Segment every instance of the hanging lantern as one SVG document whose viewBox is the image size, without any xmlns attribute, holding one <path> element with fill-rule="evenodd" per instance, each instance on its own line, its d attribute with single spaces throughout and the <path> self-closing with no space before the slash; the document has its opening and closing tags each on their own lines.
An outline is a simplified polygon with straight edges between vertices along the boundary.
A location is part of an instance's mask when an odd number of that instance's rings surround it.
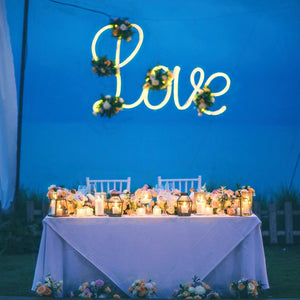
<svg viewBox="0 0 300 300">
<path fill-rule="evenodd" d="M 253 197 L 252 192 L 245 189 L 244 189 L 240 191 L 241 196 L 240 199 L 240 215 L 243 216 L 250 216 L 252 213 Z"/>
<path fill-rule="evenodd" d="M 58 217 L 64 217 L 68 216 L 68 208 L 67 210 L 68 205 L 67 201 L 63 198 L 62 199 L 58 199 L 56 191 L 52 193 L 52 198 L 50 201 L 50 205 L 48 214 L 49 216 Z"/>
<path fill-rule="evenodd" d="M 196 213 L 200 215 L 205 214 L 206 214 L 206 193 L 203 191 L 199 192 L 195 192 L 194 194 L 194 198 L 196 210 Z"/>
<path fill-rule="evenodd" d="M 121 199 L 119 194 L 113 193 L 109 199 L 107 200 L 108 214 L 111 217 L 121 217 L 123 213 L 123 200 Z"/>
<path fill-rule="evenodd" d="M 181 193 L 177 201 L 177 212 L 179 216 L 189 216 L 191 215 L 192 205 L 192 201 L 189 196 L 188 193 Z"/>
</svg>

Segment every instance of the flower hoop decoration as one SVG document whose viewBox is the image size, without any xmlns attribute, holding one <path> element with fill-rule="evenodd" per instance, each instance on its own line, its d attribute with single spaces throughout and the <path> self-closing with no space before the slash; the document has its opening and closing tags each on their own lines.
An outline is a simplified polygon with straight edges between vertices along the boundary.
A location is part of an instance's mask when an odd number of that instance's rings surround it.
<svg viewBox="0 0 300 300">
<path fill-rule="evenodd" d="M 100 279 L 99 279 L 88 283 L 90 282 L 85 282 L 80 285 L 78 289 L 78 290 L 70 292 L 70 297 L 89 298 L 115 298 L 119 299 L 121 297 L 117 294 L 113 294 L 111 288 L 107 285 L 106 285 L 104 281 Z"/>
<path fill-rule="evenodd" d="M 166 89 L 171 83 L 173 78 L 173 74 L 172 73 L 167 67 L 158 65 L 159 66 L 157 66 L 151 70 L 149 70 L 145 79 L 145 83 L 143 86 L 144 89 L 149 89 L 158 91 L 161 90 Z"/>
<path fill-rule="evenodd" d="M 200 90 L 200 92 L 196 94 L 196 95 L 193 101 L 194 101 L 195 104 L 198 111 L 198 115 L 201 116 L 202 116 L 204 111 L 207 110 L 214 104 L 215 100 L 209 87 L 210 86 L 204 86 L 204 88 Z"/>
<path fill-rule="evenodd" d="M 105 116 L 109 117 L 109 118 L 118 113 L 122 109 L 124 102 L 123 98 L 119 97 L 116 97 L 108 95 L 104 96 L 102 93 L 101 96 L 100 100 L 94 103 L 93 108 L 93 114 L 97 116 L 99 113 L 101 117 Z"/>
<path fill-rule="evenodd" d="M 240 299 L 241 298 L 256 298 L 262 295 L 263 291 L 261 282 L 258 282 L 252 279 L 241 279 L 236 282 L 232 282 L 230 285 L 230 290 L 236 293 L 236 298 Z"/>
<path fill-rule="evenodd" d="M 127 22 L 128 18 L 120 19 L 122 18 L 116 18 L 112 20 L 111 19 L 110 23 L 112 26 L 112 36 L 114 37 L 121 38 L 128 42 L 131 41 L 131 36 L 135 33 L 133 32 L 131 23 Z"/>
<path fill-rule="evenodd" d="M 103 76 L 107 76 L 114 75 L 117 73 L 117 69 L 115 63 L 115 61 L 107 59 L 107 58 L 106 54 L 105 56 L 98 58 L 92 59 L 91 64 L 93 67 L 93 69 L 92 69 L 95 74 L 98 74 L 99 77 Z"/>
<path fill-rule="evenodd" d="M 210 286 L 203 282 L 202 282 L 198 276 L 194 276 L 192 280 L 193 280 L 193 282 L 189 282 L 183 285 L 181 283 L 179 290 L 174 290 L 173 295 L 172 295 L 174 298 L 181 299 L 221 299 L 218 293 L 211 290 Z"/>
<path fill-rule="evenodd" d="M 58 297 L 61 295 L 62 291 L 62 287 L 63 281 L 61 281 L 57 282 L 52 279 L 50 274 L 46 276 L 45 279 L 44 283 L 38 282 L 35 288 L 35 291 L 38 296 L 45 296 Z"/>
<path fill-rule="evenodd" d="M 149 280 L 147 282 L 144 280 L 142 280 L 138 279 L 140 280 L 135 280 L 131 285 L 128 290 L 135 298 L 151 298 L 156 295 L 156 283 Z"/>
</svg>

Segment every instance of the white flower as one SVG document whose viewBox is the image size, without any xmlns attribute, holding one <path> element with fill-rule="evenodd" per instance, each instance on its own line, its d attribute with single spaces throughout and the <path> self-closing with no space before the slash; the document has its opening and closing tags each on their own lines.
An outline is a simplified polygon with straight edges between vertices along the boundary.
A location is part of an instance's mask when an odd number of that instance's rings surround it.
<svg viewBox="0 0 300 300">
<path fill-rule="evenodd" d="M 148 283 L 146 283 L 145 286 L 146 289 L 152 289 L 153 288 L 153 284 L 150 282 Z"/>
<path fill-rule="evenodd" d="M 124 31 L 128 28 L 127 27 L 125 24 L 122 24 L 120 27 L 121 30 Z"/>
<path fill-rule="evenodd" d="M 204 103 L 200 103 L 199 108 L 206 108 L 206 104 Z"/>
<path fill-rule="evenodd" d="M 111 104 L 109 102 L 105 101 L 103 105 L 103 107 L 105 110 L 109 110 L 111 108 Z"/>
<path fill-rule="evenodd" d="M 200 285 L 196 287 L 195 290 L 195 294 L 200 295 L 204 295 L 206 291 L 204 287 Z"/>
<path fill-rule="evenodd" d="M 162 78 L 165 82 L 167 80 L 167 76 L 165 75 L 163 75 Z"/>
<path fill-rule="evenodd" d="M 122 98 L 120 98 L 119 101 L 120 103 L 124 103 L 124 99 Z"/>
<path fill-rule="evenodd" d="M 248 291 L 253 292 L 255 289 L 255 285 L 251 282 L 249 282 L 247 286 Z"/>
<path fill-rule="evenodd" d="M 202 89 L 198 92 L 198 96 L 199 95 L 203 94 L 203 90 Z"/>
<path fill-rule="evenodd" d="M 152 75 L 152 73 L 149 77 L 151 81 L 153 80 L 157 80 L 156 79 L 155 75 Z"/>
<path fill-rule="evenodd" d="M 106 99 L 110 99 L 111 97 L 111 95 L 106 95 L 105 97 Z"/>
<path fill-rule="evenodd" d="M 214 97 L 211 99 L 212 103 L 216 102 L 215 101 L 215 98 Z"/>
<path fill-rule="evenodd" d="M 57 186 L 53 184 L 49 186 L 48 189 L 48 190 L 52 189 L 56 187 Z"/>
<path fill-rule="evenodd" d="M 159 85 L 159 81 L 157 80 L 151 80 L 152 85 L 154 86 L 158 86 Z"/>
<path fill-rule="evenodd" d="M 194 293 L 195 292 L 195 288 L 191 286 L 191 287 L 188 288 L 188 292 L 190 293 Z"/>
</svg>

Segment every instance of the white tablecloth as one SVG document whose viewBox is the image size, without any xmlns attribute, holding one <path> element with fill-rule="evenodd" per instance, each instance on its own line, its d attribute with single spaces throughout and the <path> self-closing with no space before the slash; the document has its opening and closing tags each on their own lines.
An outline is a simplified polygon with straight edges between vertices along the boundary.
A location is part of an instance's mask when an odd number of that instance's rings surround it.
<svg viewBox="0 0 300 300">
<path fill-rule="evenodd" d="M 267 276 L 264 252 L 260 227 L 261 221 L 254 215 L 248 217 L 210 216 L 202 216 L 180 217 L 176 216 L 148 217 L 128 217 L 124 216 L 120 218 L 102 217 L 92 217 L 82 218 L 70 217 L 62 218 L 46 217 L 43 222 L 44 225 L 33 285 L 33 289 L 38 281 L 42 281 L 47 274 L 51 274 L 54 279 L 64 281 L 64 294 L 67 295 L 70 290 L 75 290 L 83 281 L 90 281 L 100 278 L 104 274 L 126 293 L 131 283 L 136 279 L 150 279 L 156 282 L 158 298 L 171 298 L 174 289 L 178 288 L 180 283 L 190 282 L 193 276 L 197 275 L 223 296 L 230 296 L 229 286 L 231 282 L 243 278 L 249 278 L 262 281 L 264 288 L 269 288 Z"/>
</svg>

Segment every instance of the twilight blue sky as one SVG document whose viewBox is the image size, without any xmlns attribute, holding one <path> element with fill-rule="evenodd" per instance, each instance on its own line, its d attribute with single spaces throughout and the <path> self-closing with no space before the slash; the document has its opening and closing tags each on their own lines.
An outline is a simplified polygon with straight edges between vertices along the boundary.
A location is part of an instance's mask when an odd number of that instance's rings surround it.
<svg viewBox="0 0 300 300">
<path fill-rule="evenodd" d="M 165 107 L 157 111 L 149 110 L 143 103 L 136 108 L 123 111 L 110 119 L 92 116 L 92 105 L 102 93 L 114 95 L 116 86 L 114 78 L 100 78 L 91 71 L 91 44 L 94 36 L 98 30 L 109 23 L 109 18 L 103 15 L 57 4 L 48 0 L 30 0 L 24 100 L 21 169 L 21 182 L 23 186 L 45 191 L 50 184 L 78 185 L 85 182 L 85 177 L 98 178 L 125 178 L 131 175 L 133 190 L 146 183 L 155 185 L 158 175 L 172 178 L 203 176 L 203 182 L 216 187 L 221 184 L 233 188 L 238 183 L 251 185 L 261 194 L 290 183 L 300 149 L 299 126 L 299 71 L 300 63 L 299 54 L 300 2 L 295 0 L 269 0 L 221 1 L 186 0 L 147 1 L 63 0 L 70 3 L 102 11 L 114 17 L 128 17 L 130 22 L 137 24 L 144 30 L 144 42 L 136 57 L 122 69 L 122 96 L 128 104 L 139 98 L 147 71 L 159 63 L 173 70 L 175 66 L 180 66 L 179 91 L 180 102 L 184 103 L 193 90 L 188 77 L 194 68 L 201 67 L 205 73 L 205 80 L 214 72 L 224 72 L 231 78 L 231 87 L 226 94 L 217 98 L 214 109 L 227 105 L 227 111 L 219 116 L 198 116 L 193 106 L 181 112 L 174 105 L 173 94 Z M 23 0 L 10 0 L 6 3 L 17 78 L 19 84 L 21 48 Z M 107 54 L 109 58 L 114 59 L 116 40 L 107 32 L 97 44 L 98 57 Z M 121 59 L 127 57 L 137 43 L 137 33 L 131 43 L 122 43 Z M 158 103 L 165 95 L 164 91 L 148 93 L 151 104 Z M 217 80 L 211 84 L 212 91 L 222 89 L 225 81 Z M 297 170 L 293 186 L 298 189 L 300 182 L 300 170 Z"/>
</svg>

